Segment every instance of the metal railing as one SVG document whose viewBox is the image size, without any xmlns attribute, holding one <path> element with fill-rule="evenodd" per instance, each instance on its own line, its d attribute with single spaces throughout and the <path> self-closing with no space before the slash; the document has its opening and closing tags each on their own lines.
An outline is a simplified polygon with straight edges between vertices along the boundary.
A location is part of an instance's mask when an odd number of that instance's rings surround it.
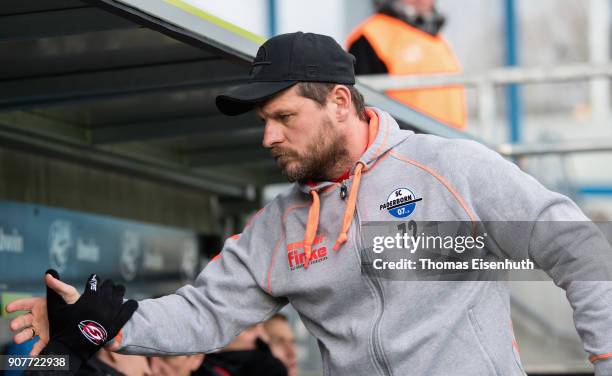
<svg viewBox="0 0 612 376">
<path fill-rule="evenodd" d="M 422 88 L 459 85 L 477 89 L 478 105 L 478 119 L 481 124 L 494 124 L 496 119 L 496 112 L 495 91 L 496 87 L 514 84 L 552 83 L 570 81 L 591 80 L 603 78 L 607 79 L 612 77 L 612 63 L 604 64 L 581 64 L 553 67 L 517 68 L 498 68 L 482 74 L 440 74 L 424 76 L 417 76 L 405 75 L 400 76 L 378 75 L 358 76 L 358 83 L 380 92 L 409 88 Z M 501 144 L 496 147 L 499 152 L 506 156 L 514 156 L 562 153 L 612 151 L 612 139 L 608 140 L 597 139 L 546 144 L 542 143 L 532 144 Z"/>
</svg>

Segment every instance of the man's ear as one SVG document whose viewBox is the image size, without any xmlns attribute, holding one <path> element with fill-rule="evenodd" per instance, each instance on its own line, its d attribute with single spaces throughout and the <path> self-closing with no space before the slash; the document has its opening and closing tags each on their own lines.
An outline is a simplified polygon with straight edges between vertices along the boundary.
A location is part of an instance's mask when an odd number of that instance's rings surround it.
<svg viewBox="0 0 612 376">
<path fill-rule="evenodd" d="M 344 85 L 336 85 L 331 91 L 328 98 L 331 102 L 335 104 L 336 111 L 335 115 L 337 121 L 342 122 L 346 120 L 350 114 L 351 111 L 352 101 L 350 90 Z"/>
</svg>

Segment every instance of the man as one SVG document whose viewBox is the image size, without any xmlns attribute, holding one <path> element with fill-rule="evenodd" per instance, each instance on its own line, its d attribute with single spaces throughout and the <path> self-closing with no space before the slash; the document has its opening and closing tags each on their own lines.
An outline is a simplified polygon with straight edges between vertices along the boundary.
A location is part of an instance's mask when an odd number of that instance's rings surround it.
<svg viewBox="0 0 612 376">
<path fill-rule="evenodd" d="M 288 376 L 297 376 L 298 367 L 295 346 L 295 338 L 286 316 L 280 313 L 279 312 L 263 323 L 263 326 L 268 337 L 269 341 L 268 341 L 272 354 L 284 364 L 288 372 Z"/>
<path fill-rule="evenodd" d="M 377 12 L 362 23 L 349 36 L 347 41 L 348 51 L 357 58 L 355 70 L 357 75 L 378 74 L 405 75 L 423 75 L 445 73 L 449 74 L 461 72 L 460 64 L 445 39 L 441 36 L 440 31 L 444 23 L 444 17 L 437 12 L 434 0 L 389 0 L 380 2 Z M 466 128 L 467 118 L 465 92 L 462 86 L 393 90 L 387 91 L 387 95 L 454 128 L 462 129 Z"/>
<path fill-rule="evenodd" d="M 228 238 L 218 259 L 209 263 L 194 283 L 162 298 L 143 300 L 110 346 L 115 351 L 136 354 L 183 354 L 212 352 L 230 342 L 236 334 L 256 323 L 266 320 L 290 302 L 319 343 L 325 375 L 508 375 L 523 374 L 510 323 L 508 286 L 498 281 L 417 280 L 409 282 L 372 277 L 361 270 L 371 252 L 365 243 L 367 224 L 380 223 L 413 229 L 420 221 L 455 221 L 486 224 L 488 235 L 484 252 L 535 261 L 565 290 L 574 310 L 575 323 L 599 375 L 612 375 L 612 288 L 611 283 L 582 281 L 585 273 L 596 280 L 610 281 L 609 269 L 599 270 L 610 258 L 597 259 L 591 250 L 610 247 L 571 200 L 548 190 L 499 155 L 476 142 L 446 139 L 402 130 L 391 116 L 378 108 L 364 108 L 362 95 L 354 88 L 353 58 L 328 36 L 296 33 L 275 36 L 261 46 L 252 65 L 250 82 L 216 99 L 220 111 L 231 116 L 255 109 L 264 126 L 263 146 L 269 149 L 285 175 L 296 184 L 262 209 L 241 234 Z M 45 343 L 47 333 L 44 299 L 13 301 L 7 311 L 29 310 L 11 322 L 17 341 L 27 340 L 37 332 Z M 75 289 L 48 275 L 45 282 L 70 304 L 79 297 Z M 100 312 L 96 319 L 113 326 L 107 331 L 110 339 L 118 332 L 115 308 Z M 76 341 L 62 338 L 64 346 L 72 351 L 82 349 Z M 70 314 L 76 319 L 87 319 L 76 303 Z M 54 327 L 64 323 L 56 317 L 50 318 L 52 344 Z M 560 228 L 552 232 L 548 221 L 558 221 Z M 504 221 L 523 221 L 509 230 Z"/>
</svg>

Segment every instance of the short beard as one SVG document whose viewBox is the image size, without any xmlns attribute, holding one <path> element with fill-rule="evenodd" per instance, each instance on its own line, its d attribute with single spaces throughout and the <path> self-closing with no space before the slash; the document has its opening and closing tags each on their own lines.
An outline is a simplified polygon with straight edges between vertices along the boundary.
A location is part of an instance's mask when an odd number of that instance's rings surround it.
<svg viewBox="0 0 612 376">
<path fill-rule="evenodd" d="M 346 136 L 335 131 L 330 119 L 325 119 L 320 131 L 316 136 L 303 155 L 299 155 L 296 151 L 290 150 L 277 149 L 273 151 L 273 155 L 277 156 L 281 155 L 290 157 L 290 161 L 298 161 L 298 167 L 288 171 L 285 163 L 281 165 L 283 173 L 290 182 L 294 182 L 305 183 L 309 181 L 328 181 L 337 177 L 329 175 L 336 173 L 337 165 L 349 164 L 349 153 L 346 147 Z"/>
</svg>

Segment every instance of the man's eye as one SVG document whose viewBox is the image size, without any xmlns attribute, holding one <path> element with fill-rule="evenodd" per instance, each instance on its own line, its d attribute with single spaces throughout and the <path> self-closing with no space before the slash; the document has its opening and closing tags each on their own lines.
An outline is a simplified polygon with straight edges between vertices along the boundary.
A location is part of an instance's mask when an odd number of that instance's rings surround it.
<svg viewBox="0 0 612 376">
<path fill-rule="evenodd" d="M 279 120 L 283 121 L 284 122 L 288 120 L 291 116 L 290 114 L 284 114 L 279 116 Z"/>
</svg>

